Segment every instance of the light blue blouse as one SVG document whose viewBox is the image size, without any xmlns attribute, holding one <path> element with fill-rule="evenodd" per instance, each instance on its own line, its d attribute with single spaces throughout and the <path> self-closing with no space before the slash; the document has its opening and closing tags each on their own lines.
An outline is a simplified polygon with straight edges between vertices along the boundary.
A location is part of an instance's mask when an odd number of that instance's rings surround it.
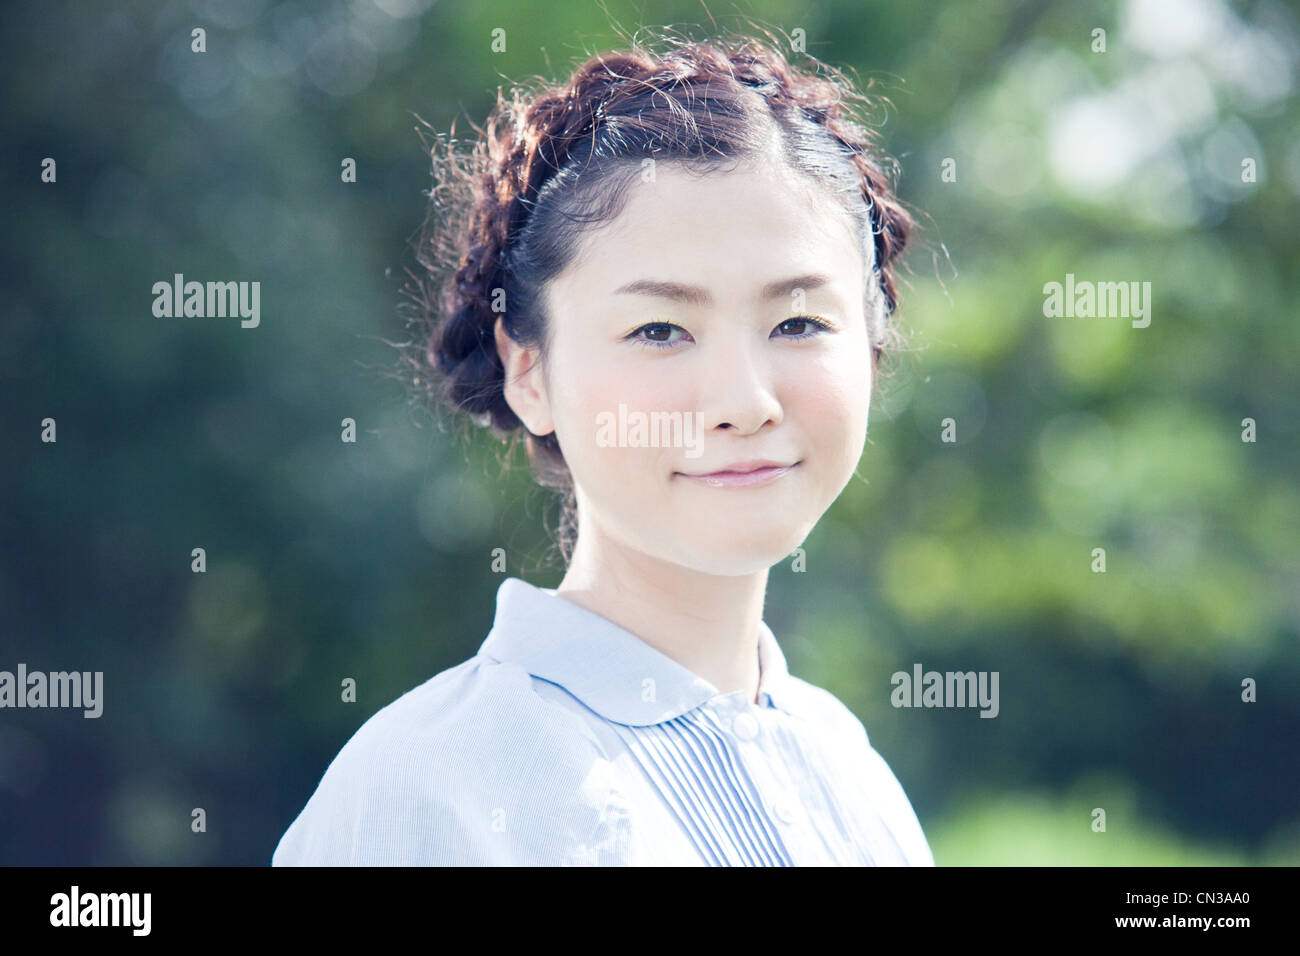
<svg viewBox="0 0 1300 956">
<path fill-rule="evenodd" d="M 498 589 L 494 625 L 475 657 L 436 675 L 375 713 L 342 748 L 273 854 L 274 865 L 935 865 L 909 799 L 855 715 L 832 694 L 789 674 L 784 656 L 767 624 L 759 626 L 760 704 L 738 691 L 726 694 L 631 633 L 587 609 L 517 578 L 506 578 Z"/>
</svg>

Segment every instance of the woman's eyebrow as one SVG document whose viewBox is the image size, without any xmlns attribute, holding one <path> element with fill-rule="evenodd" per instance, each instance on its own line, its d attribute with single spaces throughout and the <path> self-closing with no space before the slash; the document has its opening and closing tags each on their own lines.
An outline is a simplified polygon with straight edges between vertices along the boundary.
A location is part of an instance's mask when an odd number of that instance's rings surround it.
<svg viewBox="0 0 1300 956">
<path fill-rule="evenodd" d="M 712 304 L 712 297 L 708 290 L 697 286 L 690 286 L 668 281 L 648 279 L 640 279 L 626 284 L 615 290 L 614 294 L 635 294 L 669 299 L 695 305 L 706 306 Z M 829 284 L 832 280 L 826 274 L 814 273 L 771 282 L 763 286 L 759 298 L 764 301 L 788 297 L 797 289 L 812 290 Z"/>
</svg>

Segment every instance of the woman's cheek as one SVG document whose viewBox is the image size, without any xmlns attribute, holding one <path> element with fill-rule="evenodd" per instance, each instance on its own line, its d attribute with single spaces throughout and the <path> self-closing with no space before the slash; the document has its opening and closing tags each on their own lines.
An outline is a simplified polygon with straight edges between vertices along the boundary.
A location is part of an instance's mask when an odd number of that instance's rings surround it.
<svg viewBox="0 0 1300 956">
<path fill-rule="evenodd" d="M 847 356 L 828 356 L 799 370 L 799 374 L 791 377 L 787 384 L 788 392 L 801 410 L 816 416 L 812 421 L 823 422 L 832 417 L 844 423 L 865 420 L 871 387 L 870 356 L 861 361 Z"/>
<path fill-rule="evenodd" d="M 585 381 L 582 394 L 567 395 L 556 424 L 562 429 L 561 442 L 574 477 L 598 498 L 605 499 L 610 495 L 619 496 L 635 485 L 644 484 L 658 469 L 667 474 L 673 469 L 661 461 L 665 452 L 671 453 L 671 449 L 633 446 L 628 443 L 636 436 L 630 431 L 632 413 L 651 412 L 659 408 L 654 397 L 639 394 L 634 385 L 610 375 L 597 375 Z M 620 431 L 620 421 L 624 422 L 628 430 Z"/>
<path fill-rule="evenodd" d="M 865 366 L 847 361 L 828 361 L 819 363 L 815 374 L 800 376 L 798 383 L 789 387 L 786 416 L 796 418 L 810 443 L 808 454 L 822 459 L 823 464 L 830 466 L 834 463 L 852 470 L 864 449 L 871 393 L 871 378 L 869 357 Z"/>
<path fill-rule="evenodd" d="M 598 429 L 601 413 L 609 411 L 616 413 L 618 402 L 625 399 L 616 376 L 593 361 L 590 368 L 569 368 L 565 382 L 582 382 L 581 389 L 562 385 L 553 395 L 552 403 L 558 429 L 563 428 L 562 440 L 567 438 L 574 451 L 592 449 L 606 451 L 597 444 Z"/>
</svg>

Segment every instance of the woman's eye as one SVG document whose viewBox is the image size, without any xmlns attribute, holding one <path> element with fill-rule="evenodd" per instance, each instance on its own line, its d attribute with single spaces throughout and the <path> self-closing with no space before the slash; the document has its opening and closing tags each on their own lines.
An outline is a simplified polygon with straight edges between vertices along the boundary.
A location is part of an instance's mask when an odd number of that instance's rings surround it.
<svg viewBox="0 0 1300 956">
<path fill-rule="evenodd" d="M 668 323 L 652 323 L 640 327 L 633 331 L 629 337 L 639 344 L 656 348 L 672 348 L 677 342 L 671 339 L 672 330 L 686 331 L 678 326 Z"/>
<path fill-rule="evenodd" d="M 672 349 L 681 342 L 691 340 L 689 334 L 679 326 L 671 323 L 649 323 L 634 330 L 628 337 L 641 345 L 653 348 Z M 783 334 L 775 336 L 793 339 L 808 339 L 828 330 L 832 327 L 827 323 L 812 317 L 803 316 L 787 319 L 776 328 Z M 673 338 L 673 331 L 681 332 L 685 338 Z"/>
<path fill-rule="evenodd" d="M 788 319 L 779 325 L 777 329 L 788 330 L 793 325 L 796 330 L 791 334 L 785 334 L 780 337 L 795 338 L 808 338 L 827 330 L 831 327 L 828 324 L 812 317 L 802 316 Z"/>
</svg>

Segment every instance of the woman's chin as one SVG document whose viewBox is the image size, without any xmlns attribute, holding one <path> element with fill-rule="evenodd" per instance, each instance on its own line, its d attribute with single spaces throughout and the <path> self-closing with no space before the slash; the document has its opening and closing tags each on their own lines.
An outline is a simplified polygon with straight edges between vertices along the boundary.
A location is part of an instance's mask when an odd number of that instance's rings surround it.
<svg viewBox="0 0 1300 956">
<path fill-rule="evenodd" d="M 678 539 L 679 563 L 704 573 L 726 576 L 741 576 L 765 571 L 788 558 L 803 539 L 802 537 L 765 535 L 746 538 L 731 537 L 723 540 L 702 540 L 698 536 Z"/>
</svg>

